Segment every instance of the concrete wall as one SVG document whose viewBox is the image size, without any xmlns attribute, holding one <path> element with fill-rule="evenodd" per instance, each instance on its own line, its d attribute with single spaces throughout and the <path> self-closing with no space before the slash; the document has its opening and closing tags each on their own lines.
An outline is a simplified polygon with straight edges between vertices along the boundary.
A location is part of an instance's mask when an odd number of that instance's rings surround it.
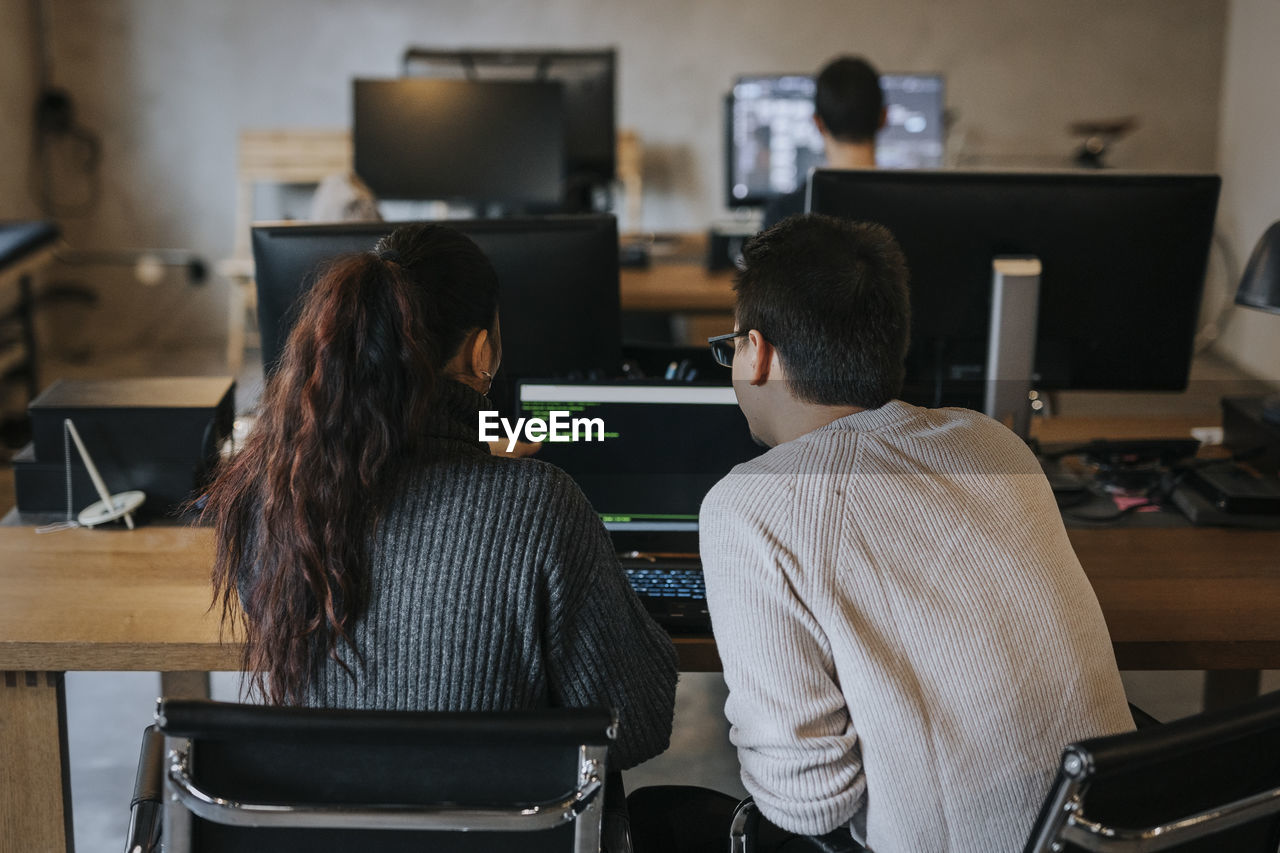
<svg viewBox="0 0 1280 853">
<path fill-rule="evenodd" d="M 36 204 L 28 190 L 27 173 L 32 132 L 32 112 L 37 86 L 29 3 L 25 0 L 0 0 L 0 220 L 28 218 L 35 215 Z"/>
<path fill-rule="evenodd" d="M 1227 34 L 1220 131 L 1219 161 L 1224 183 L 1219 223 L 1243 266 L 1257 240 L 1271 223 L 1280 220 L 1280 77 L 1280 57 L 1274 43 L 1280 32 L 1280 4 L 1272 0 L 1232 0 Z M 1226 320 L 1218 348 L 1241 367 L 1259 377 L 1280 384 L 1280 316 L 1234 306 Z"/>
<path fill-rule="evenodd" d="M 947 75 L 949 105 L 957 114 L 950 154 L 968 164 L 1063 165 L 1074 144 L 1065 127 L 1072 120 L 1137 114 L 1143 126 L 1114 149 L 1113 165 L 1149 169 L 1214 169 L 1226 0 L 808 0 L 786 5 L 773 0 L 658 0 L 625 4 L 594 0 L 219 0 L 49 0 L 60 81 L 77 93 L 84 121 L 102 134 L 106 159 L 104 197 L 95 217 L 68 228 L 74 240 L 85 246 L 140 245 L 190 246 L 216 260 L 231 250 L 237 132 L 243 128 L 346 125 L 351 76 L 395 75 L 403 46 L 616 46 L 619 51 L 618 122 L 639 132 L 648 148 L 644 227 L 657 230 L 697 230 L 722 213 L 721 97 L 739 72 L 810 71 L 837 52 L 862 52 L 885 70 L 939 70 Z M 105 273 L 111 291 L 95 333 L 122 347 L 216 337 L 222 331 L 222 284 L 199 291 L 167 282 L 150 289 Z"/>
</svg>

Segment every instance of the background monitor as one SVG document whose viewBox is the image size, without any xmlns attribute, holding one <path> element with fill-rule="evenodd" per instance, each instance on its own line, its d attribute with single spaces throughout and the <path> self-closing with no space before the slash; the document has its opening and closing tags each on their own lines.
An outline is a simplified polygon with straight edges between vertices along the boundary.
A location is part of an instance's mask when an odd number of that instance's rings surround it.
<svg viewBox="0 0 1280 853">
<path fill-rule="evenodd" d="M 945 103 L 943 78 L 936 74 L 883 74 L 880 78 L 886 112 L 886 125 L 876 137 L 876 165 L 883 168 L 941 168 L 944 164 Z"/>
<path fill-rule="evenodd" d="M 616 117 L 615 106 L 616 52 L 611 49 L 575 51 L 549 50 L 444 50 L 410 46 L 404 53 L 403 68 L 405 76 L 450 79 L 525 81 L 546 81 L 560 83 L 563 93 L 565 128 L 566 202 L 580 202 L 582 194 L 591 187 L 608 185 L 616 175 Z"/>
<path fill-rule="evenodd" d="M 518 387 L 519 416 L 545 418 L 553 410 L 570 411 L 570 418 L 599 418 L 604 422 L 604 442 L 546 442 L 536 457 L 561 467 L 574 478 L 603 520 L 620 551 L 697 553 L 698 513 L 706 493 L 735 466 L 766 451 L 753 441 L 732 387 L 677 384 L 523 383 Z"/>
<path fill-rule="evenodd" d="M 981 406 L 991 299 L 992 259 L 998 255 L 1036 255 L 1042 262 L 1034 385 L 1045 390 L 1181 390 L 1186 387 L 1221 178 L 1214 175 L 1131 174 L 1090 171 L 1044 173 L 940 171 L 817 170 L 810 180 L 808 210 L 888 226 L 901 245 L 910 270 L 912 322 L 904 398 L 917 404 Z"/>
<path fill-rule="evenodd" d="M 515 377 L 616 376 L 621 358 L 617 226 L 612 215 L 588 215 L 476 220 L 454 220 L 442 223 L 461 231 L 477 243 L 496 268 L 500 288 L 499 299 L 504 354 L 494 399 L 508 404 Z M 297 304 L 324 263 L 340 254 L 371 250 L 378 239 L 404 223 L 371 223 L 255 225 L 252 234 L 264 370 L 270 375 L 296 316 Z"/>
<path fill-rule="evenodd" d="M 823 139 L 814 122 L 815 78 L 807 74 L 740 76 L 726 100 L 726 171 L 727 203 L 730 207 L 763 205 L 776 196 L 802 187 L 809 170 L 825 163 Z M 876 138 L 877 165 L 888 168 L 935 168 L 943 165 L 944 119 L 944 83 L 941 74 L 881 74 L 887 125 Z"/>
<path fill-rule="evenodd" d="M 526 83 L 414 79 L 354 81 L 353 101 L 354 170 L 380 199 L 453 200 L 527 208 L 555 209 L 559 205 L 564 177 L 565 129 L 562 85 L 552 82 Z"/>
</svg>

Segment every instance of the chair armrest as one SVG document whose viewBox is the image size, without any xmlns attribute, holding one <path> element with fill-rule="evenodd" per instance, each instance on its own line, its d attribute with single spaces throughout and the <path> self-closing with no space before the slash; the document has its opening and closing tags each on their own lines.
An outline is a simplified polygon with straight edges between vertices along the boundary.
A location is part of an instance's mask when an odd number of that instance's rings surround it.
<svg viewBox="0 0 1280 853">
<path fill-rule="evenodd" d="M 601 850 L 605 853 L 632 853 L 633 843 L 631 834 L 629 812 L 627 807 L 626 794 L 621 772 L 611 769 L 606 775 L 602 821 Z"/>
<path fill-rule="evenodd" d="M 188 753 L 178 753 L 166 771 L 167 791 L 191 813 L 207 821 L 231 826 L 313 828 L 487 831 L 524 831 L 553 828 L 574 821 L 599 795 L 604 782 L 596 773 L 597 761 L 589 758 L 582 763 L 578 787 L 554 799 L 496 807 L 461 805 L 449 803 L 429 805 L 377 804 L 360 805 L 299 803 L 254 803 L 223 798 L 201 788 L 190 774 Z"/>
<path fill-rule="evenodd" d="M 131 803 L 130 823 L 125 848 L 126 853 L 151 853 L 158 851 L 162 825 L 162 812 L 165 744 L 163 734 L 154 726 L 149 726 L 144 730 Z"/>
<path fill-rule="evenodd" d="M 760 819 L 760 813 L 755 804 L 753 797 L 749 796 L 739 802 L 733 812 L 730 825 L 729 842 L 729 853 L 752 853 L 754 848 Z"/>
</svg>

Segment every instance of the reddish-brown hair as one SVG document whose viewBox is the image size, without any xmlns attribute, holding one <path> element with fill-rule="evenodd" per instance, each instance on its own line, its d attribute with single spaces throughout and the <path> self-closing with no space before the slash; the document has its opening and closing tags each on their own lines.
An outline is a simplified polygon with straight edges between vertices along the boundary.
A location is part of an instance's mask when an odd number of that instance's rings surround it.
<svg viewBox="0 0 1280 853">
<path fill-rule="evenodd" d="M 222 467 L 209 491 L 203 517 L 213 520 L 217 550 L 212 575 L 215 605 L 221 603 L 223 623 L 238 621 L 245 639 L 243 665 L 252 686 L 273 704 L 301 704 L 318 668 L 327 657 L 351 671 L 338 655 L 341 644 L 351 645 L 351 632 L 368 599 L 368 542 L 409 463 L 422 456 L 426 423 L 443 367 L 471 330 L 493 327 L 497 305 L 497 279 L 492 267 L 476 245 L 454 229 L 436 225 L 398 228 L 373 252 L 336 259 L 320 276 L 306 296 L 275 373 L 267 381 L 257 423 L 244 447 Z M 238 592 L 244 609 L 234 606 Z"/>
</svg>

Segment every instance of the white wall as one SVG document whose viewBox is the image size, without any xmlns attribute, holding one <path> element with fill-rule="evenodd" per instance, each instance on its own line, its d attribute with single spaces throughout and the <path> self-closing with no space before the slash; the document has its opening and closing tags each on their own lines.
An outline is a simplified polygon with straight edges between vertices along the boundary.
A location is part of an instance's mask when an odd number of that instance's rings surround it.
<svg viewBox="0 0 1280 853">
<path fill-rule="evenodd" d="M 404 45 L 618 47 L 620 59 L 618 102 L 620 125 L 638 130 L 647 146 L 645 226 L 657 230 L 698 230 L 722 212 L 721 97 L 739 72 L 811 71 L 837 52 L 863 53 L 884 70 L 939 70 L 947 75 L 949 104 L 957 116 L 951 152 L 970 163 L 1062 164 L 1075 144 L 1065 130 L 1070 120 L 1138 115 L 1142 128 L 1115 148 L 1114 165 L 1139 169 L 1214 169 L 1226 0 L 796 0 L 651 0 L 641 3 L 571 0 L 49 0 L 59 80 L 77 93 L 84 121 L 103 135 L 106 167 L 105 195 L 95 217 L 68 227 L 74 241 L 85 246 L 140 245 L 190 246 L 216 260 L 231 250 L 237 132 L 243 128 L 347 125 L 351 76 L 395 75 Z M 198 291 L 168 284 L 147 291 L 126 278 L 112 282 L 96 334 L 120 346 L 136 346 L 143 335 L 173 343 L 222 333 L 222 285 Z"/>
<path fill-rule="evenodd" d="M 1280 219 L 1280 55 L 1275 46 L 1280 33 L 1280 4 L 1274 0 L 1232 0 L 1227 33 L 1220 128 L 1219 167 L 1224 180 L 1219 222 L 1239 258 L 1241 270 L 1258 239 L 1270 224 Z M 1218 347 L 1229 358 L 1254 375 L 1280 384 L 1280 316 L 1235 306 L 1227 320 Z"/>
</svg>

